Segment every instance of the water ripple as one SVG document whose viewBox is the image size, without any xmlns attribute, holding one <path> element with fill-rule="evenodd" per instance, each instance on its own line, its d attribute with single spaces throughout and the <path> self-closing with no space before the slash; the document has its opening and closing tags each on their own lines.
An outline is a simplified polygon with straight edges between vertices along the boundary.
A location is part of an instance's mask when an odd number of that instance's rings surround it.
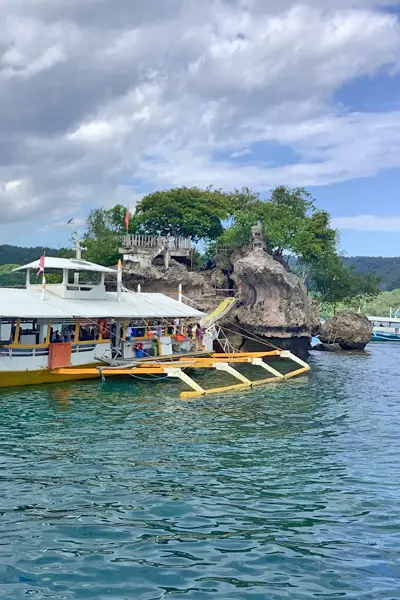
<svg viewBox="0 0 400 600">
<path fill-rule="evenodd" d="M 373 346 L 366 355 L 315 355 L 311 375 L 266 389 L 186 403 L 177 400 L 180 388 L 176 383 L 89 382 L 7 390 L 0 394 L 1 419 L 0 426 L 0 598 L 16 600 L 26 598 L 145 600 L 262 599 L 334 598 L 380 600 L 399 598 L 400 562 L 400 441 L 399 436 L 400 414 L 397 372 L 382 375 L 383 361 L 379 346 Z M 400 347 L 385 345 L 385 364 L 398 362 Z"/>
</svg>

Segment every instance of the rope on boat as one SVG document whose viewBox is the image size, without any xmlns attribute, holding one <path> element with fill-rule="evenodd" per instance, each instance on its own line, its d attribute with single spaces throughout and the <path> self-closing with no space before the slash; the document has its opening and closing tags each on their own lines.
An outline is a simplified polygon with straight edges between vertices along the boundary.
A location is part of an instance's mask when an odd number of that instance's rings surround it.
<svg viewBox="0 0 400 600">
<path fill-rule="evenodd" d="M 253 334 L 249 332 L 244 328 L 230 321 L 227 322 L 235 327 L 236 327 L 246 333 L 243 337 L 251 341 L 255 341 L 266 346 L 267 347 L 271 347 L 276 350 L 282 351 L 283 349 L 275 345 L 271 342 L 265 340 L 256 334 Z M 228 328 L 225 325 L 220 328 L 225 329 L 230 332 L 235 334 L 238 332 Z"/>
<path fill-rule="evenodd" d="M 228 320 L 227 323 L 228 323 L 247 334 L 243 337 L 247 337 L 247 339 L 258 342 L 268 347 L 271 347 L 276 350 L 282 351 L 283 349 L 275 345 L 271 342 L 267 341 L 256 334 L 253 334 L 238 324 Z M 218 325 L 222 330 L 226 329 L 226 330 L 236 334 L 238 332 L 228 328 L 223 325 Z M 200 304 L 197 302 L 184 296 L 188 300 L 200 307 Z"/>
</svg>

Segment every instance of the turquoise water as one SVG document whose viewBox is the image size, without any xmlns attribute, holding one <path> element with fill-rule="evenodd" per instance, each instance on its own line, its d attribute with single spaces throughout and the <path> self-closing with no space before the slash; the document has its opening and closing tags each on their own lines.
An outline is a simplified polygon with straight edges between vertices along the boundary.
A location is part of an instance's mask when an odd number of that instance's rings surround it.
<svg viewBox="0 0 400 600">
<path fill-rule="evenodd" d="M 165 600 L 346 598 L 384 600 L 400 598 L 400 405 L 399 346 L 376 344 L 364 355 L 317 354 L 311 359 L 313 372 L 296 380 L 250 392 L 182 404 L 177 397 L 180 387 L 176 383 L 90 382 L 10 390 L 0 393 L 0 598 L 114 599 Z M 217 380 L 212 376 L 202 384 L 215 385 Z"/>
</svg>

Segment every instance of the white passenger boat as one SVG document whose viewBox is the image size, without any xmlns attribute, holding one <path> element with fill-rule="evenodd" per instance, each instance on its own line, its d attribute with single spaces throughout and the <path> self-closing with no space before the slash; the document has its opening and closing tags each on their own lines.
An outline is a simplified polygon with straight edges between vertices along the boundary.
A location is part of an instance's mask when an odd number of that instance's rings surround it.
<svg viewBox="0 0 400 600">
<path fill-rule="evenodd" d="M 45 257 L 44 266 L 46 274 L 49 270 L 62 273 L 62 282 L 57 284 L 31 283 L 32 272 L 39 269 L 40 260 L 15 269 L 26 271 L 26 289 L 0 288 L 0 387 L 33 384 L 75 379 L 85 379 L 93 376 L 87 372 L 68 374 L 69 368 L 93 366 L 111 362 L 115 357 L 127 362 L 143 356 L 151 357 L 185 353 L 193 351 L 193 342 L 180 333 L 188 320 L 199 321 L 204 314 L 194 308 L 160 293 L 140 293 L 124 290 L 118 271 L 83 260 Z M 107 292 L 105 285 L 105 274 L 118 278 L 118 292 Z M 96 285 L 79 281 L 79 274 L 89 274 L 98 279 Z M 207 349 L 212 350 L 212 342 L 209 338 L 203 342 L 210 345 Z M 62 374 L 57 371 L 62 368 L 68 371 Z"/>
</svg>

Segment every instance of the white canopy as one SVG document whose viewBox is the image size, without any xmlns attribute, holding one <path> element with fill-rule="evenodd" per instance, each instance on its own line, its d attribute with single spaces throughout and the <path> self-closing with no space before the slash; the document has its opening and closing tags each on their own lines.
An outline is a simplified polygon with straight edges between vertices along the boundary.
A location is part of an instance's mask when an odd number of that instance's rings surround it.
<svg viewBox="0 0 400 600">
<path fill-rule="evenodd" d="M 46 256 L 44 260 L 44 269 L 65 269 L 79 271 L 86 271 L 110 273 L 116 274 L 116 270 L 83 260 L 74 258 L 68 259 L 64 258 L 50 257 Z M 20 271 L 30 269 L 39 270 L 39 259 L 26 265 L 15 268 L 14 271 Z"/>
<path fill-rule="evenodd" d="M 145 293 L 123 292 L 120 303 L 117 299 L 116 292 L 106 292 L 106 298 L 97 300 L 90 299 L 66 299 L 54 294 L 47 288 L 45 297 L 42 301 L 42 292 L 39 286 L 32 288 L 24 289 L 0 288 L 0 318 L 41 318 L 45 319 L 90 318 L 96 319 L 103 318 L 125 318 L 129 319 L 154 318 L 192 318 L 201 319 L 203 313 L 187 305 L 160 293 Z"/>
<path fill-rule="evenodd" d="M 371 316 L 370 316 L 367 316 L 368 319 L 373 322 L 388 322 L 398 324 L 400 324 L 400 318 L 394 317 Z"/>
</svg>

